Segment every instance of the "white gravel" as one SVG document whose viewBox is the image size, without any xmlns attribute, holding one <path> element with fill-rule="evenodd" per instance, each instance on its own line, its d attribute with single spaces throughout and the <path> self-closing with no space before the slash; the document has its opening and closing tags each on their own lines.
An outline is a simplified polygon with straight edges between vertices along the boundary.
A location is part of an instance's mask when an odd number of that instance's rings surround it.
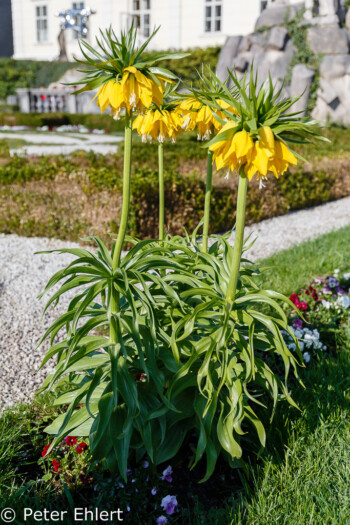
<svg viewBox="0 0 350 525">
<path fill-rule="evenodd" d="M 36 251 L 75 246 L 71 243 L 56 240 L 35 238 L 23 238 L 16 235 L 8 235 L 0 234 L 0 263 L 1 267 L 0 280 L 0 407 L 12 405 L 15 401 L 24 401 L 36 390 L 40 387 L 49 369 L 49 365 L 37 372 L 42 359 L 48 347 L 48 343 L 42 345 L 41 349 L 36 349 L 39 339 L 57 316 L 63 312 L 67 306 L 68 299 L 57 305 L 56 309 L 49 312 L 41 319 L 42 312 L 45 302 L 45 297 L 39 301 L 36 296 L 42 291 L 48 280 L 53 274 L 72 260 L 72 256 L 65 254 L 51 254 L 33 255 Z"/>
<path fill-rule="evenodd" d="M 275 217 L 250 226 L 246 227 L 245 232 L 245 236 L 252 234 L 251 240 L 256 239 L 255 243 L 250 250 L 246 252 L 247 257 L 253 260 L 265 258 L 281 250 L 287 249 L 293 246 L 314 238 L 326 233 L 339 229 L 350 224 L 350 196 L 342 199 L 307 209 L 291 212 L 283 216 Z M 234 240 L 234 233 L 229 239 L 232 244 Z"/>
<path fill-rule="evenodd" d="M 115 153 L 117 146 L 123 139 L 123 137 L 110 134 L 103 134 L 99 135 L 91 133 L 75 133 L 41 132 L 40 133 L 23 131 L 19 133 L 9 132 L 0 132 L 0 138 L 19 139 L 24 140 L 29 143 L 22 146 L 24 147 L 15 148 L 10 150 L 10 155 L 21 155 L 25 156 L 42 155 L 67 155 L 77 150 L 92 151 L 96 153 L 104 154 Z"/>
<path fill-rule="evenodd" d="M 18 236 L 0 234 L 0 262 L 1 266 L 0 281 L 0 407 L 9 406 L 19 400 L 24 401 L 38 389 L 47 373 L 48 367 L 37 373 L 40 362 L 47 349 L 46 343 L 37 351 L 36 346 L 44 331 L 58 315 L 64 312 L 68 302 L 68 297 L 41 320 L 41 315 L 45 299 L 38 301 L 37 296 L 43 289 L 52 274 L 69 263 L 71 256 L 54 254 L 34 255 L 36 251 L 78 246 L 68 242 L 42 238 L 22 238 Z M 260 259 L 280 250 L 288 248 L 296 244 L 350 224 L 350 197 L 310 209 L 291 213 L 287 215 L 264 221 L 246 228 L 246 234 L 253 233 L 253 237 L 259 235 L 248 255 L 252 259 Z"/>
</svg>

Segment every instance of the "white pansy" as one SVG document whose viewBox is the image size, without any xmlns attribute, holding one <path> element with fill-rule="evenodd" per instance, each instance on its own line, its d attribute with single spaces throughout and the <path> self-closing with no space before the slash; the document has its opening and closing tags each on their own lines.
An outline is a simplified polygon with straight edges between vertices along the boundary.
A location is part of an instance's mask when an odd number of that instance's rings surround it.
<svg viewBox="0 0 350 525">
<path fill-rule="evenodd" d="M 339 305 L 346 309 L 350 307 L 350 298 L 348 295 L 345 295 L 338 297 L 337 302 Z"/>
</svg>

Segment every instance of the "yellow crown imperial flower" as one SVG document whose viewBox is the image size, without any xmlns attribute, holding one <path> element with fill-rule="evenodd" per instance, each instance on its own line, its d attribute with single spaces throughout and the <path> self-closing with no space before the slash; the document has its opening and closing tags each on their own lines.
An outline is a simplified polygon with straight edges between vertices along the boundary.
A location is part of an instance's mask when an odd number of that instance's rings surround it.
<svg viewBox="0 0 350 525">
<path fill-rule="evenodd" d="M 287 143 L 305 141 L 306 137 L 312 136 L 320 140 L 324 139 L 317 132 L 315 123 L 304 118 L 298 118 L 296 113 L 287 113 L 297 99 L 283 98 L 282 93 L 282 88 L 276 91 L 270 77 L 267 87 L 265 83 L 257 89 L 257 78 L 251 69 L 249 82 L 244 79 L 240 81 L 234 72 L 229 72 L 230 79 L 237 90 L 234 96 L 229 90 L 225 89 L 220 98 L 226 103 L 221 109 L 229 120 L 209 143 L 209 150 L 213 152 L 213 162 L 215 161 L 217 169 L 225 168 L 231 171 L 239 171 L 245 174 L 250 181 L 255 174 L 261 182 L 271 173 L 277 178 L 287 170 L 289 166 L 296 165 L 300 156 L 291 150 Z M 227 110 L 227 105 L 231 105 L 236 111 Z"/>
<path fill-rule="evenodd" d="M 163 97 L 164 83 L 163 78 L 155 75 L 158 85 L 155 81 L 139 71 L 134 66 L 130 66 L 124 69 L 121 81 L 110 80 L 101 86 L 93 100 L 97 99 L 97 104 L 101 109 L 101 114 L 110 106 L 112 115 L 116 118 L 120 118 L 120 114 L 123 108 L 129 113 L 132 111 L 137 111 L 141 112 L 145 108 L 149 108 L 153 102 L 160 106 L 163 101 Z"/>
<path fill-rule="evenodd" d="M 227 120 L 227 118 L 223 112 L 215 108 L 207 101 L 201 101 L 194 97 L 189 97 L 188 99 L 180 103 L 178 107 L 178 111 L 182 116 L 183 122 L 183 126 L 186 131 L 190 131 L 197 130 L 197 136 L 198 140 L 204 140 L 209 139 L 210 135 L 217 132 L 222 128 L 222 124 L 220 120 Z M 223 109 L 236 113 L 235 109 L 223 100 L 218 99 L 215 103 Z M 216 118 L 217 115 L 220 119 Z"/>
<path fill-rule="evenodd" d="M 177 111 L 171 111 L 164 109 L 160 112 L 157 108 L 154 111 L 148 110 L 145 114 L 137 116 L 133 124 L 133 129 L 136 129 L 144 142 L 145 142 L 149 136 L 152 140 L 162 143 L 166 137 L 174 141 L 178 135 L 182 132 L 182 121 Z"/>
<path fill-rule="evenodd" d="M 165 83 L 176 83 L 177 77 L 168 70 L 158 66 L 159 62 L 165 58 L 178 59 L 188 55 L 183 53 L 171 54 L 158 53 L 154 55 L 145 56 L 145 50 L 149 42 L 155 35 L 159 28 L 155 30 L 139 50 L 136 46 L 137 38 L 137 31 L 133 24 L 130 29 L 119 38 L 115 34 L 112 29 L 108 29 L 104 34 L 101 30 L 102 40 L 96 39 L 97 45 L 95 50 L 84 40 L 79 42 L 82 53 L 86 60 L 76 60 L 87 67 L 86 74 L 78 83 L 85 86 L 74 93 L 98 89 L 97 93 L 93 100 L 97 99 L 97 104 L 101 109 L 102 113 L 109 107 L 113 116 L 118 119 L 123 109 L 129 116 L 132 111 L 141 112 L 153 103 L 159 106 L 163 103 L 163 94 Z"/>
<path fill-rule="evenodd" d="M 277 178 L 286 171 L 289 165 L 297 165 L 297 158 L 281 140 L 275 139 L 273 132 L 269 126 L 265 126 L 259 130 L 257 139 L 253 140 L 249 133 L 245 130 L 237 131 L 233 134 L 232 139 L 220 141 L 209 147 L 214 152 L 213 159 L 216 163 L 217 169 L 228 168 L 232 171 L 236 171 L 242 166 L 249 180 L 256 174 L 258 179 L 265 178 L 270 172 Z M 235 123 L 229 122 L 222 128 L 217 137 L 219 140 L 221 134 L 229 129 L 234 129 Z"/>
</svg>

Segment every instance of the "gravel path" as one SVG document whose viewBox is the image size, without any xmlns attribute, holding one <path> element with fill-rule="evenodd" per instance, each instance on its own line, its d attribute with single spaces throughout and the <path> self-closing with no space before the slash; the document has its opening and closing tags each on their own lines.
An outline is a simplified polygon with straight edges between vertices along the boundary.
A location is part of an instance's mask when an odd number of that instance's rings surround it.
<svg viewBox="0 0 350 525">
<path fill-rule="evenodd" d="M 265 258 L 281 250 L 286 249 L 321 235 L 341 228 L 350 224 L 350 196 L 342 199 L 311 208 L 288 213 L 287 215 L 272 218 L 250 226 L 246 227 L 245 232 L 246 236 L 252 234 L 251 239 L 257 238 L 252 248 L 246 252 L 247 257 L 254 260 Z M 229 239 L 232 244 L 234 240 L 234 233 Z"/>
<path fill-rule="evenodd" d="M 96 153 L 107 154 L 116 152 L 117 144 L 123 140 L 123 137 L 114 135 L 106 134 L 101 135 L 90 133 L 70 133 L 42 132 L 38 133 L 32 132 L 23 132 L 19 133 L 9 132 L 0 132 L 0 138 L 19 139 L 29 142 L 22 147 L 10 149 L 10 155 L 23 155 L 28 156 L 39 155 L 67 155 L 77 150 L 92 151 Z"/>
<path fill-rule="evenodd" d="M 58 315 L 64 312 L 68 302 L 68 297 L 41 320 L 41 315 L 45 299 L 38 301 L 37 296 L 43 289 L 48 279 L 53 273 L 67 264 L 72 258 L 68 255 L 33 255 L 36 251 L 66 247 L 77 245 L 63 241 L 37 238 L 22 238 L 15 235 L 6 235 L 0 234 L 0 262 L 1 266 L 0 281 L 0 407 L 8 406 L 19 400 L 25 401 L 41 384 L 48 371 L 48 367 L 37 373 L 37 369 L 48 345 L 44 344 L 39 350 L 34 349 L 44 331 Z M 294 212 L 284 216 L 275 218 L 247 227 L 246 234 L 258 235 L 257 240 L 248 254 L 251 259 L 258 259 L 335 229 L 350 224 L 350 197 L 310 209 Z"/>
</svg>

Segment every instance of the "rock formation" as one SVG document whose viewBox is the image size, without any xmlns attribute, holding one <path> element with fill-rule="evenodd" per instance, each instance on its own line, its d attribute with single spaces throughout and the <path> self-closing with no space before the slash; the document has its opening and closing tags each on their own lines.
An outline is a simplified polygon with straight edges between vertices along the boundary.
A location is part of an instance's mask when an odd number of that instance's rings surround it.
<svg viewBox="0 0 350 525">
<path fill-rule="evenodd" d="M 259 83 L 264 81 L 270 73 L 275 83 L 284 81 L 287 93 L 292 96 L 302 96 L 293 109 L 305 113 L 310 106 L 310 94 L 313 93 L 312 117 L 318 120 L 329 120 L 343 124 L 350 124 L 350 9 L 346 13 L 346 0 L 307 0 L 298 4 L 283 0 L 276 0 L 271 7 L 266 8 L 261 14 L 256 23 L 255 32 L 247 36 L 234 36 L 228 37 L 222 49 L 217 68 L 217 74 L 223 80 L 227 77 L 227 69 L 235 68 L 239 76 L 245 74 L 253 63 L 258 76 Z"/>
</svg>

